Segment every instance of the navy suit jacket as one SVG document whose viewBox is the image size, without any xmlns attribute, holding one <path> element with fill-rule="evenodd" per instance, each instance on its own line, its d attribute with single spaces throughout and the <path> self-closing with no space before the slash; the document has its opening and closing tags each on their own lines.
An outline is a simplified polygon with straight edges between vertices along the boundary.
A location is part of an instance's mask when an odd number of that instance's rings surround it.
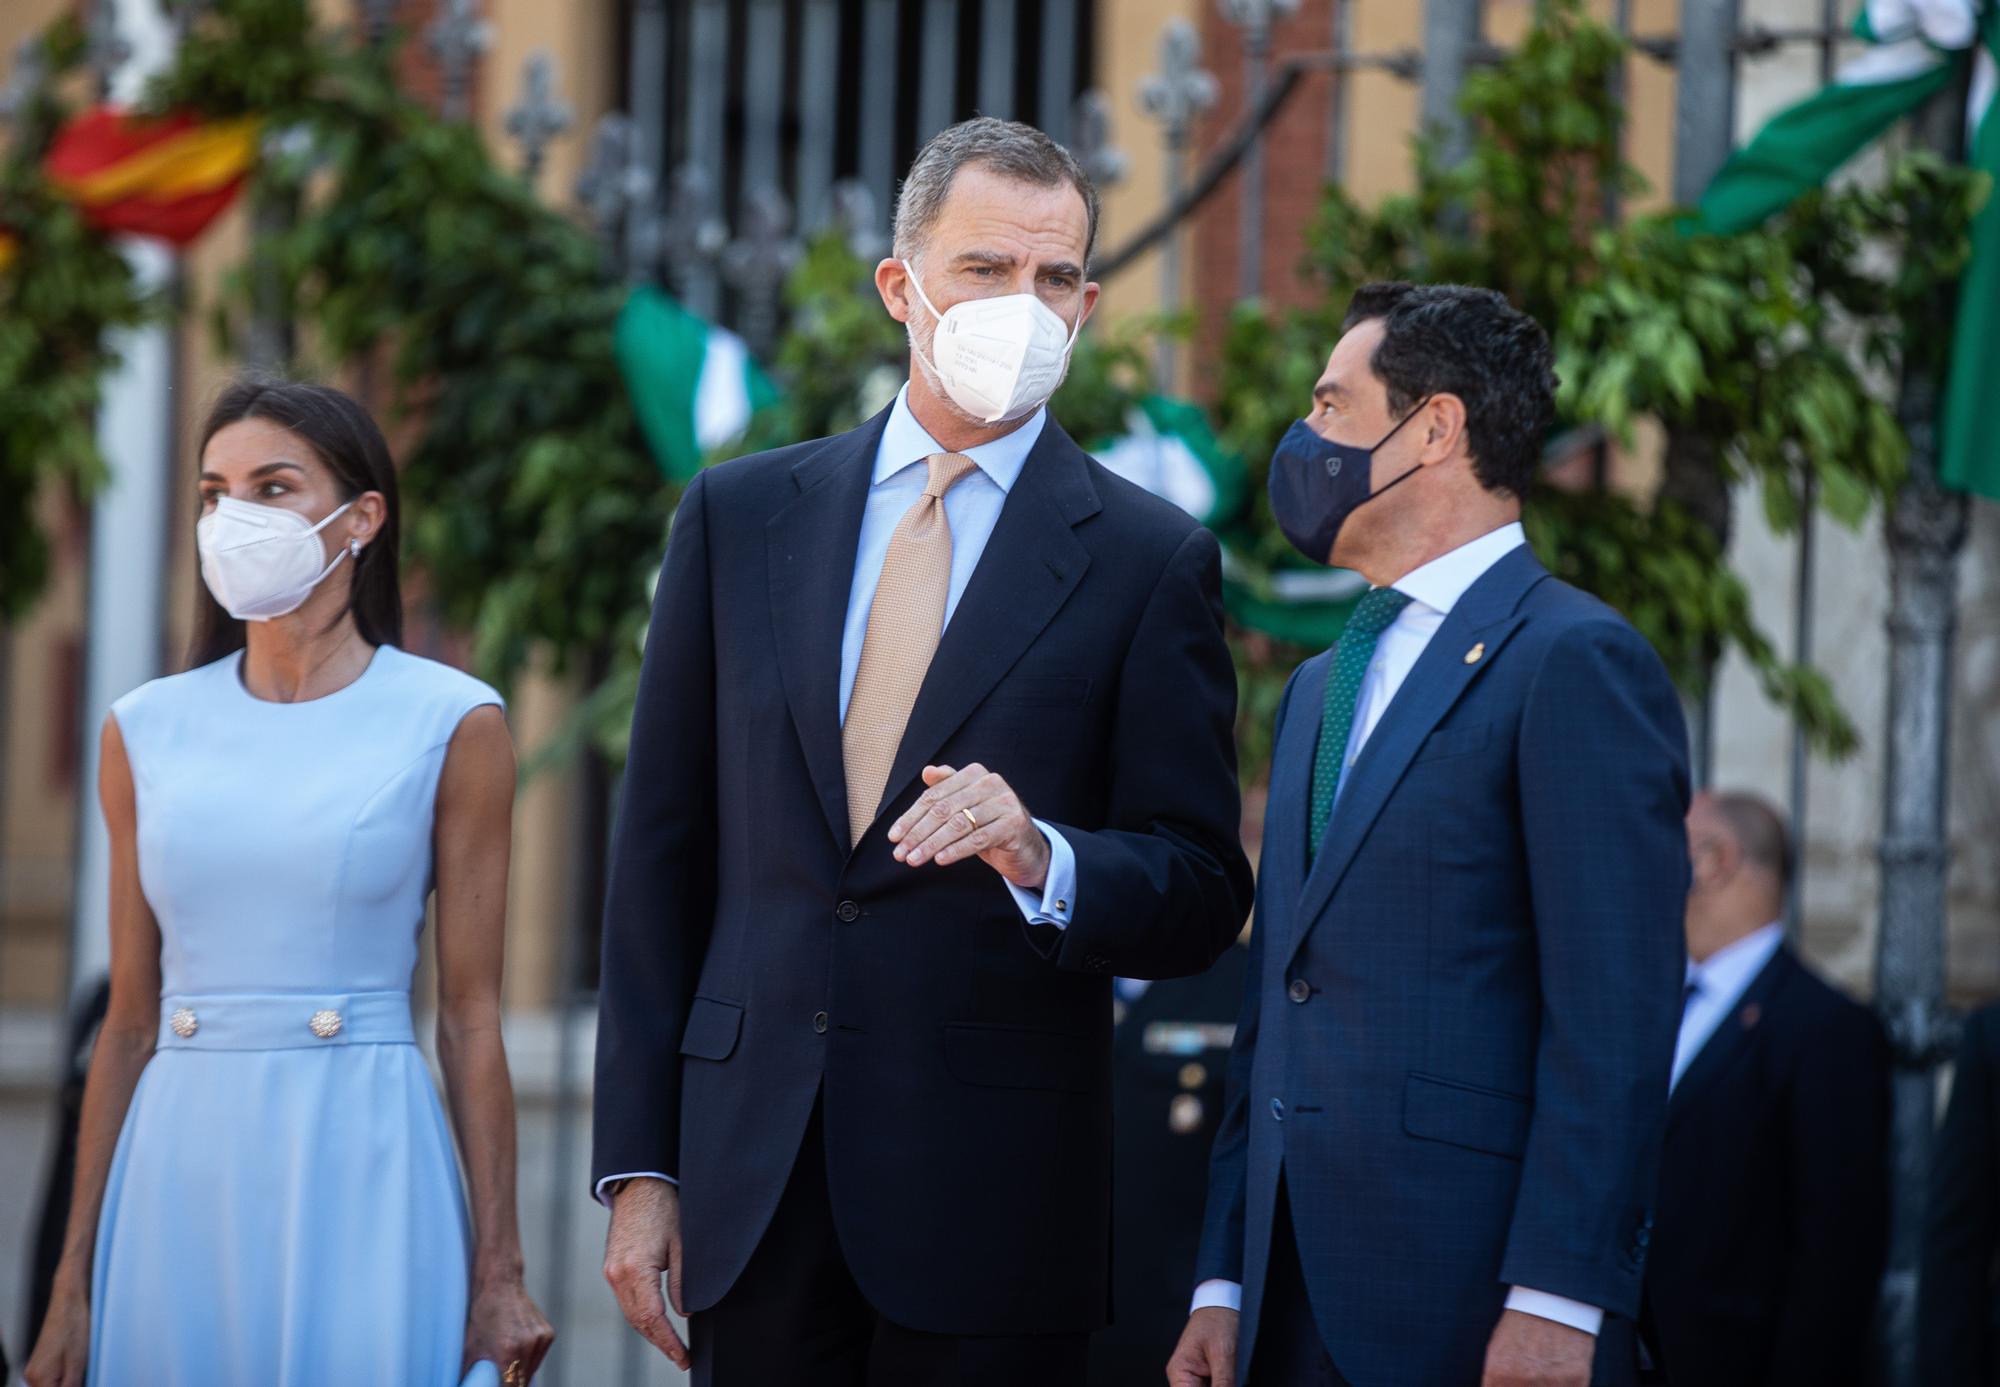
<svg viewBox="0 0 2000 1387">
<path fill-rule="evenodd" d="M 1549 576 L 1525 545 L 1503 557 L 1462 595 L 1391 702 L 1351 770 L 1317 855 L 1307 860 L 1308 793 L 1331 651 L 1297 670 L 1280 701 L 1250 969 L 1231 1065 L 1229 1106 L 1215 1148 L 1199 1276 L 1244 1282 L 1240 1372 L 1249 1375 L 1281 1166 L 1316 1324 L 1339 1370 L 1367 1387 L 1419 1387 L 1478 1381 L 1488 1339 L 1512 1284 L 1573 1298 L 1629 1319 L 1637 1313 L 1682 981 L 1688 781 L 1684 724 L 1675 691 L 1651 647 L 1609 607 Z"/>
<path fill-rule="evenodd" d="M 841 635 L 866 495 L 886 412 L 853 432 L 728 463 L 697 476 L 676 515 L 648 638 L 615 837 L 604 926 L 592 1177 L 652 1169 L 680 1179 L 688 1310 L 712 1308 L 740 1275 L 779 1201 L 817 1095 L 823 1105 L 828 1187 L 841 1250 L 873 1308 L 907 1328 L 955 1335 L 1085 1331 L 1105 1322 L 1109 1274 L 1111 977 L 1197 974 L 1232 944 L 1251 906 L 1233 755 L 1234 675 L 1223 635 L 1218 543 L 1185 514 L 1103 470 L 1050 421 L 1029 456 L 929 667 L 877 815 L 850 851 L 838 700 Z M 1079 882 L 1068 929 L 1028 924 L 1000 877 L 980 860 L 912 868 L 894 862 L 885 831 L 922 790 L 922 767 L 986 765 L 1073 845 Z"/>
<path fill-rule="evenodd" d="M 1853 1387 L 1874 1380 L 1870 1350 L 1888 1235 L 1888 1142 L 1890 1063 L 1884 1032 L 1874 1015 L 1813 975 L 1787 947 L 1780 947 L 1689 1065 L 1670 1097 L 1661 1171 L 1657 1244 L 1647 1272 L 1643 1334 L 1673 1387 Z M 1943 1387 L 1972 1379 L 1922 1373 L 1917 1380 Z"/>
</svg>

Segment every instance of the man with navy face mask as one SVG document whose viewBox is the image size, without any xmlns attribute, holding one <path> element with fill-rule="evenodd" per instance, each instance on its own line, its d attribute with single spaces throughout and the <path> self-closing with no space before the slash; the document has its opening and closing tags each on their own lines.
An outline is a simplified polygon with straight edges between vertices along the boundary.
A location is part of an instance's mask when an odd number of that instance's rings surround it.
<svg viewBox="0 0 2000 1387">
<path fill-rule="evenodd" d="M 850 433 L 727 463 L 694 479 L 675 518 L 645 651 L 605 912 L 592 1180 L 612 1210 L 604 1269 L 629 1323 L 704 1385 L 1063 1386 L 1083 1379 L 1089 1336 L 1109 1315 L 1111 980 L 1198 974 L 1234 942 L 1251 905 L 1233 755 L 1235 685 L 1221 620 L 1219 545 L 1192 518 L 1108 473 L 1073 444 L 1044 409 L 1098 293 L 1087 275 L 1098 204 L 1077 162 L 1038 130 L 976 119 L 934 136 L 905 178 L 877 287 L 887 313 L 910 328 L 912 375 L 893 405 Z M 661 1276 L 691 1330 L 684 1344 L 664 1311 Z"/>
<path fill-rule="evenodd" d="M 1539 327 L 1489 290 L 1392 284 L 1362 288 L 1315 390 L 1312 414 L 1287 432 L 1270 464 L 1276 521 L 1308 558 L 1357 570 L 1371 582 L 1337 646 L 1296 671 L 1280 703 L 1249 969 L 1217 1144 L 1193 1312 L 1167 1373 L 1174 1384 L 1562 1387 L 1629 1380 L 1680 989 L 1689 770 L 1679 701 L 1655 652 L 1616 612 L 1548 575 L 1524 543 L 1520 509 L 1554 412 L 1549 343 Z"/>
</svg>

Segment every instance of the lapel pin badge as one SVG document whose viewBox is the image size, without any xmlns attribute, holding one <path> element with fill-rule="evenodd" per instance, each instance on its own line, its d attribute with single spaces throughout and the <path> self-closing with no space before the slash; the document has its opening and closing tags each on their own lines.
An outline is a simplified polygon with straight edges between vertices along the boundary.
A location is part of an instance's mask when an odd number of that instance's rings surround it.
<svg viewBox="0 0 2000 1387">
<path fill-rule="evenodd" d="M 1743 1029 L 1748 1030 L 1755 1027 L 1761 1019 L 1761 1006 L 1753 1001 L 1744 1007 L 1740 1015 L 1740 1021 Z"/>
<path fill-rule="evenodd" d="M 1478 642 L 1464 655 L 1464 662 L 1469 666 L 1477 663 L 1483 658 L 1486 648 L 1483 642 Z"/>
</svg>

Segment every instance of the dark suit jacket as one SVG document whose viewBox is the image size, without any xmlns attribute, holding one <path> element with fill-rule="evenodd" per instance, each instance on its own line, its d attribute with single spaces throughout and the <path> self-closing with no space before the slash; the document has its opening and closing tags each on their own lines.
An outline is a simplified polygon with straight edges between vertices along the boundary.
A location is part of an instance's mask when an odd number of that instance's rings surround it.
<svg viewBox="0 0 2000 1387">
<path fill-rule="evenodd" d="M 1309 784 L 1331 651 L 1303 664 L 1280 702 L 1252 952 L 1197 1276 L 1245 1282 L 1241 1374 L 1249 1379 L 1281 1162 L 1315 1321 L 1339 1370 L 1369 1387 L 1475 1382 L 1510 1284 L 1580 1300 L 1629 1319 L 1637 1314 L 1682 978 L 1688 784 L 1684 726 L 1676 693 L 1653 650 L 1609 607 L 1549 576 L 1524 545 L 1499 560 L 1459 599 L 1364 745 L 1310 867 L 1306 856 Z"/>
<path fill-rule="evenodd" d="M 592 1177 L 650 1168 L 681 1179 L 687 1309 L 713 1307 L 739 1275 L 774 1211 L 817 1094 L 822 1095 L 828 1182 L 839 1240 L 859 1287 L 877 1311 L 909 1329 L 961 1334 L 1086 1331 L 1104 1323 L 1108 1288 L 1111 977 L 1188 975 L 1205 969 L 1235 938 L 1251 903 L 1233 758 L 1234 675 L 1222 631 L 1218 543 L 1183 513 L 1103 470 L 1050 421 L 1032 450 L 930 666 L 876 818 L 850 852 L 838 698 L 841 635 L 867 487 L 886 412 L 851 433 L 727 463 L 694 480 L 676 516 L 646 649 L 614 846 L 604 930 Z M 893 861 L 885 830 L 921 791 L 925 764 L 993 768 L 1074 846 L 1079 884 L 1068 930 L 1028 926 L 999 876 L 979 860 L 913 869 Z"/>
<path fill-rule="evenodd" d="M 1787 947 L 1780 949 L 1685 1071 L 1669 1102 L 1654 1249 L 1647 1275 L 1643 1334 L 1674 1387 L 1837 1387 L 1871 1380 L 1869 1348 L 1887 1244 L 1888 1061 L 1885 1037 L 1873 1015 L 1811 974 Z"/>
<path fill-rule="evenodd" d="M 1113 1324 L 1091 1342 L 1092 1387 L 1156 1387 L 1186 1321 L 1200 1236 L 1210 1151 L 1222 1116 L 1229 1045 L 1244 984 L 1247 949 L 1234 946 L 1204 975 L 1155 983 L 1127 1007 L 1114 1032 Z"/>
<path fill-rule="evenodd" d="M 2000 1006 L 1987 1006 L 1967 1017 L 1960 1043 L 1948 1109 L 1935 1143 L 1918 1306 L 1918 1381 L 1940 1387 L 1989 1387 L 2000 1382 L 2000 1278 L 1996 1278 L 1996 1259 L 2000 1259 Z"/>
</svg>

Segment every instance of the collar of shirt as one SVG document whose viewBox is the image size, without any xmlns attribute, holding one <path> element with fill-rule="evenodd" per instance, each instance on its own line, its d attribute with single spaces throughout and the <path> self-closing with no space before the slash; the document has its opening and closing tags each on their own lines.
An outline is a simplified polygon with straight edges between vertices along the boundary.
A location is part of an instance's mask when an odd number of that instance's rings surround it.
<svg viewBox="0 0 2000 1387">
<path fill-rule="evenodd" d="M 1783 924 L 1774 922 L 1765 925 L 1719 950 L 1700 963 L 1690 961 L 1687 971 L 1688 981 L 1698 985 L 1700 996 L 1725 1003 L 1724 1010 L 1733 1004 L 1768 963 L 1783 941 Z"/>
<path fill-rule="evenodd" d="M 944 449 L 916 419 L 908 404 L 908 385 L 906 381 L 896 399 L 879 444 L 870 485 L 878 485 Z M 1047 420 L 1044 406 L 1005 436 L 965 451 L 966 456 L 1006 495 L 1016 482 Z"/>
<path fill-rule="evenodd" d="M 1470 587 L 1504 556 L 1525 542 L 1525 531 L 1519 521 L 1506 524 L 1418 567 L 1393 584 L 1396 590 L 1440 615 L 1447 614 Z"/>
</svg>

